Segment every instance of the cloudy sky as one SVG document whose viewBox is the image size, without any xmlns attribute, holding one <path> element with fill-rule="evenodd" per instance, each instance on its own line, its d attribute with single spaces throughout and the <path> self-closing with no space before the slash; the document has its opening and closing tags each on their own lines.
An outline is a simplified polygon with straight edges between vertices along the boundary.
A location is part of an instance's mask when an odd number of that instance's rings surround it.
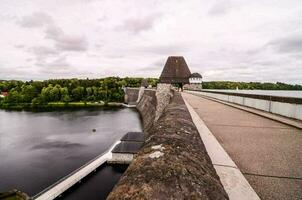
<svg viewBox="0 0 302 200">
<path fill-rule="evenodd" d="M 30 0 L 23 1 L 17 0 L 0 0 L 0 79 L 19 79 L 23 80 L 57 78 L 94 78 L 108 76 L 115 76 L 158 77 L 168 56 L 173 55 L 180 55 L 184 56 L 192 72 L 199 72 L 204 76 L 204 80 L 264 81 L 277 81 L 302 84 L 302 0 L 265 0 L 259 1 L 237 0 L 141 0 Z"/>
</svg>

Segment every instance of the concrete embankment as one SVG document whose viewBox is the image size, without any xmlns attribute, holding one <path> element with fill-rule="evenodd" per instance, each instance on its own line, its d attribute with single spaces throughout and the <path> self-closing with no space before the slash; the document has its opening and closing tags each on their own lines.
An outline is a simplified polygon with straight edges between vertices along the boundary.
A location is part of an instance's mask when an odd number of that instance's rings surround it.
<svg viewBox="0 0 302 200">
<path fill-rule="evenodd" d="M 171 93 L 163 93 L 152 91 L 145 91 L 137 107 L 142 116 L 146 135 L 146 140 L 143 146 L 118 183 L 108 197 L 108 199 L 229 199 L 214 168 L 188 110 L 180 94 L 175 92 L 173 98 Z"/>
</svg>

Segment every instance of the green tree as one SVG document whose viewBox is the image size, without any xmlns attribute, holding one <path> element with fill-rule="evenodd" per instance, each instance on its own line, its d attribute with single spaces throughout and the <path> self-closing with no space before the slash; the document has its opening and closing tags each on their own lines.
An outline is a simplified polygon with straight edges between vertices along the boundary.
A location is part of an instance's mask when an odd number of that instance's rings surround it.
<svg viewBox="0 0 302 200">
<path fill-rule="evenodd" d="M 4 102 L 7 103 L 13 104 L 16 103 L 22 103 L 22 96 L 19 92 L 15 90 L 11 90 L 7 97 L 4 98 Z"/>
<path fill-rule="evenodd" d="M 22 92 L 21 93 L 23 96 L 23 102 L 30 103 L 34 97 L 35 98 L 37 95 L 38 97 L 38 92 L 34 86 L 30 85 L 24 85 L 20 88 L 22 88 Z"/>
<path fill-rule="evenodd" d="M 61 86 L 57 84 L 57 85 L 50 90 L 50 97 L 51 101 L 56 101 L 54 102 L 59 101 L 60 101 L 61 97 L 60 92 Z"/>
<path fill-rule="evenodd" d="M 38 105 L 46 104 L 45 99 L 44 101 L 44 97 L 43 99 L 39 94 L 39 96 L 31 100 L 33 101 L 30 103 L 32 103 L 34 107 Z"/>
<path fill-rule="evenodd" d="M 62 87 L 64 88 L 60 88 L 61 100 L 61 101 L 66 102 L 70 102 L 71 100 L 70 96 L 69 95 L 68 88 L 66 87 Z"/>
<path fill-rule="evenodd" d="M 51 91 L 53 88 L 52 84 L 50 84 L 46 87 L 43 87 L 42 91 L 41 92 L 41 98 L 43 98 L 45 102 L 51 102 L 53 98 L 51 95 Z"/>
<path fill-rule="evenodd" d="M 73 100 L 78 101 L 82 100 L 82 99 L 84 96 L 84 87 L 79 86 L 77 87 L 76 88 L 72 90 L 72 96 Z"/>
</svg>

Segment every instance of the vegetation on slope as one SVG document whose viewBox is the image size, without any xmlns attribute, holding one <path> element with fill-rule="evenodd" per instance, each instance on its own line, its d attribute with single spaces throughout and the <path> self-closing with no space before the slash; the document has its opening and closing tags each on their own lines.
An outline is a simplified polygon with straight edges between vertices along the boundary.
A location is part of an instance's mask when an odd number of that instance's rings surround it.
<svg viewBox="0 0 302 200">
<path fill-rule="evenodd" d="M 90 107 L 107 105 L 108 102 L 123 102 L 124 94 L 123 87 L 139 87 L 143 78 L 132 78 L 106 77 L 108 78 L 96 79 L 58 79 L 42 81 L 29 81 L 25 82 L 12 80 L 13 81 L 0 81 L 0 91 L 4 92 L 8 92 L 8 96 L 4 98 L 0 99 L 0 108 L 9 109 L 40 108 L 45 108 L 78 107 Z M 155 86 L 158 80 L 149 78 L 148 81 L 149 84 Z"/>
<path fill-rule="evenodd" d="M 56 79 L 41 81 L 25 81 L 27 82 L 13 80 L 7 81 L 0 81 L 0 92 L 7 92 L 8 96 L 4 98 L 0 98 L 0 108 L 7 109 L 13 109 L 17 110 L 38 108 L 47 110 L 67 108 L 94 107 L 108 105 L 108 102 L 123 102 L 124 94 L 123 87 L 140 87 L 143 78 L 132 78 L 106 77 L 108 78 L 94 79 Z M 245 82 L 217 81 L 213 81 L 209 82 L 203 82 L 203 89 L 242 89 L 275 90 L 302 90 L 302 85 L 293 85 L 279 82 L 275 83 Z M 155 87 L 158 82 L 158 79 L 153 78 L 149 78 L 147 83 Z M 117 104 L 109 104 L 113 106 Z"/>
</svg>

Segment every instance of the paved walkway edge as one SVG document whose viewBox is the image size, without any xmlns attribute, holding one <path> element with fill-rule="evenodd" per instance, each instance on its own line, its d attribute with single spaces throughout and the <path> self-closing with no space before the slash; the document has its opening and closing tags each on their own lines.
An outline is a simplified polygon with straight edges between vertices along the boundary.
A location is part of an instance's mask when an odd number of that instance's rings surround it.
<svg viewBox="0 0 302 200">
<path fill-rule="evenodd" d="M 189 92 L 184 92 L 186 93 L 197 96 L 214 101 L 236 108 L 252 113 L 269 119 L 280 122 L 287 125 L 300 129 L 302 129 L 302 122 L 281 116 L 267 112 L 244 106 L 239 105 L 232 103 L 224 101 L 211 97 L 206 96 L 201 94 L 197 94 Z"/>
<path fill-rule="evenodd" d="M 209 155 L 212 161 L 214 167 L 223 185 L 225 190 L 229 196 L 230 200 L 243 200 L 241 199 L 250 200 L 260 200 L 259 196 L 256 193 L 250 185 L 236 165 L 211 132 L 199 116 L 194 110 L 191 106 L 186 100 L 184 96 L 182 95 L 193 121 L 197 129 Z"/>
</svg>

